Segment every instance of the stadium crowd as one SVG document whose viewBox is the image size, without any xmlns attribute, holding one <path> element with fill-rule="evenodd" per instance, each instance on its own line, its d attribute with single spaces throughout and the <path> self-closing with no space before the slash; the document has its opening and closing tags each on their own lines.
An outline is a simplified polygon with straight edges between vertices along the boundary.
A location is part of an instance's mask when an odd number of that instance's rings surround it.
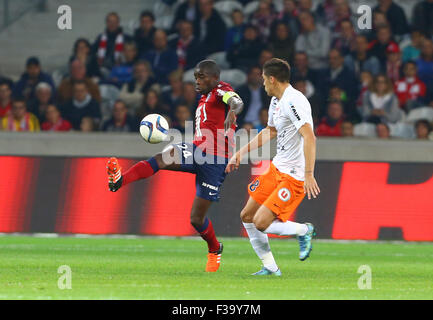
<svg viewBox="0 0 433 320">
<path fill-rule="evenodd" d="M 163 0 L 166 6 L 173 6 L 174 17 L 170 28 L 162 29 L 154 26 L 157 18 L 151 10 L 140 13 L 138 26 L 133 34 L 124 33 L 119 15 L 115 12 L 107 13 L 104 29 L 93 42 L 85 38 L 77 39 L 73 45 L 68 63 L 69 71 L 57 85 L 50 74 L 45 73 L 38 57 L 28 57 L 22 77 L 15 83 L 5 75 L 0 75 L 0 129 L 12 131 L 105 131 L 126 132 L 137 131 L 140 118 L 152 112 L 165 115 L 173 129 L 185 130 L 185 120 L 193 120 L 198 98 L 193 81 L 185 76 L 201 59 L 218 56 L 229 69 L 236 69 L 245 74 L 246 81 L 235 88 L 246 104 L 238 119 L 239 128 L 260 129 L 266 126 L 269 101 L 262 84 L 261 67 L 269 58 L 276 57 L 287 60 L 292 67 L 292 85 L 306 95 L 311 104 L 317 136 L 336 136 L 373 135 L 386 140 L 393 136 L 433 140 L 432 126 L 433 112 L 433 0 L 418 1 L 410 17 L 406 16 L 404 10 L 392 0 L 378 0 L 378 5 L 373 10 L 372 29 L 360 29 L 358 22 L 359 16 L 352 11 L 347 0 L 324 0 L 313 10 L 312 0 L 285 0 L 279 11 L 272 0 L 253 1 L 256 5 L 251 13 L 243 8 L 252 7 L 252 1 L 246 0 L 235 1 L 229 14 L 230 23 L 219 1 L 207 0 L 187 0 L 177 4 L 175 0 Z"/>
</svg>

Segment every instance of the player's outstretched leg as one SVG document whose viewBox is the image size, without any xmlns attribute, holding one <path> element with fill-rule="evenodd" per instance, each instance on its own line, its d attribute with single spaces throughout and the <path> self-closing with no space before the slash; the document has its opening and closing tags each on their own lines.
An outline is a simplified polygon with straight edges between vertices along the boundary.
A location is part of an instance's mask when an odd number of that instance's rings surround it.
<svg viewBox="0 0 433 320">
<path fill-rule="evenodd" d="M 169 159 L 175 159 L 175 148 L 169 148 L 165 151 L 167 154 L 166 158 L 162 152 L 147 160 L 141 161 L 130 168 L 123 174 L 121 172 L 121 168 L 118 161 L 115 157 L 110 158 L 107 163 L 107 168 L 109 188 L 110 191 L 115 192 L 121 187 L 135 181 L 147 178 L 151 176 L 160 170 L 179 170 L 181 164 L 177 163 L 170 163 L 168 164 L 163 161 L 164 158 Z"/>
<path fill-rule="evenodd" d="M 266 207 L 262 205 L 259 209 L 257 213 L 254 218 L 254 223 L 257 229 L 267 234 L 269 233 L 278 235 L 285 236 L 295 235 L 298 239 L 300 247 L 299 258 L 302 262 L 303 261 L 308 258 L 310 253 L 312 249 L 312 239 L 315 234 L 314 228 L 312 224 L 308 223 L 302 224 L 289 221 L 284 222 L 276 218 L 275 214 L 271 210 Z"/>
<path fill-rule="evenodd" d="M 251 275 L 259 275 L 257 276 L 270 275 L 281 276 L 281 272 L 276 263 L 270 248 L 268 236 L 264 233 L 258 230 L 253 223 L 253 219 L 255 214 L 260 206 L 254 199 L 250 197 L 246 205 L 241 212 L 241 219 L 249 238 L 251 244 L 255 252 L 259 258 L 262 262 L 262 269 Z"/>
</svg>

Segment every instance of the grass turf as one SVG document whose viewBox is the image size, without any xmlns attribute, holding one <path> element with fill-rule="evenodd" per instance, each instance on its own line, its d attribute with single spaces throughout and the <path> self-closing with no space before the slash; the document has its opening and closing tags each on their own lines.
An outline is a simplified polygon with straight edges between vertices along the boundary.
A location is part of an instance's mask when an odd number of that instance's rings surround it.
<svg viewBox="0 0 433 320">
<path fill-rule="evenodd" d="M 249 275 L 260 268 L 260 262 L 254 253 L 247 239 L 223 238 L 224 248 L 221 269 L 216 273 L 209 274 L 204 272 L 206 257 L 206 247 L 205 242 L 189 238 L 76 238 L 72 237 L 46 238 L 15 236 L 0 236 L 0 299 L 249 299 L 433 299 L 433 245 L 425 243 L 360 243 L 326 242 L 316 241 L 310 258 L 303 263 L 298 260 L 298 243 L 294 240 L 271 239 L 271 245 L 275 257 L 283 273 L 283 277 L 254 277 Z M 57 285 L 60 275 L 57 271 L 60 265 L 69 265 L 72 271 L 72 290 L 60 290 Z M 372 272 L 372 290 L 360 290 L 357 285 L 360 275 L 357 271 L 361 265 L 370 265 Z"/>
</svg>

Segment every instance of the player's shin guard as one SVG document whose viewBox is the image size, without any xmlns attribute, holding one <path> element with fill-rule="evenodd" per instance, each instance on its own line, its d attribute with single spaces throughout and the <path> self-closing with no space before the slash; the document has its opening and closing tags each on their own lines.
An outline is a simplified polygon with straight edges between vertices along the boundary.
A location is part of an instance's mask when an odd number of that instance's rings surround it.
<svg viewBox="0 0 433 320">
<path fill-rule="evenodd" d="M 260 231 L 255 227 L 254 223 L 244 223 L 243 224 L 247 232 L 251 244 L 258 257 L 260 258 L 264 267 L 269 270 L 275 273 L 278 269 L 278 267 L 273 256 L 270 248 L 268 236 L 264 233 Z"/>
<path fill-rule="evenodd" d="M 220 249 L 220 245 L 216 237 L 214 229 L 211 221 L 206 217 L 205 220 L 204 224 L 200 227 L 194 227 L 203 239 L 207 242 L 208 246 L 209 252 L 216 252 Z"/>
<path fill-rule="evenodd" d="M 151 176 L 156 173 L 159 169 L 157 162 L 155 158 L 150 158 L 149 160 L 145 161 L 141 161 L 136 164 L 130 168 L 124 173 L 123 178 L 123 185 L 126 185 L 130 183 L 138 180 L 147 178 Z"/>
</svg>

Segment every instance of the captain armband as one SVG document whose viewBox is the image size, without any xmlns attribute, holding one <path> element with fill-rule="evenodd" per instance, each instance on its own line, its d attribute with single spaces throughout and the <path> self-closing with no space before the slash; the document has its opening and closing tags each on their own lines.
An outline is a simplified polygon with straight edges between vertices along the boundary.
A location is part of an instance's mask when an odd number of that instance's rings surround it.
<svg viewBox="0 0 433 320">
<path fill-rule="evenodd" d="M 236 92 L 230 91 L 228 92 L 227 92 L 223 95 L 222 99 L 225 104 L 227 104 L 229 99 L 233 97 L 235 97 L 241 101 L 242 101 L 238 94 Z"/>
</svg>

